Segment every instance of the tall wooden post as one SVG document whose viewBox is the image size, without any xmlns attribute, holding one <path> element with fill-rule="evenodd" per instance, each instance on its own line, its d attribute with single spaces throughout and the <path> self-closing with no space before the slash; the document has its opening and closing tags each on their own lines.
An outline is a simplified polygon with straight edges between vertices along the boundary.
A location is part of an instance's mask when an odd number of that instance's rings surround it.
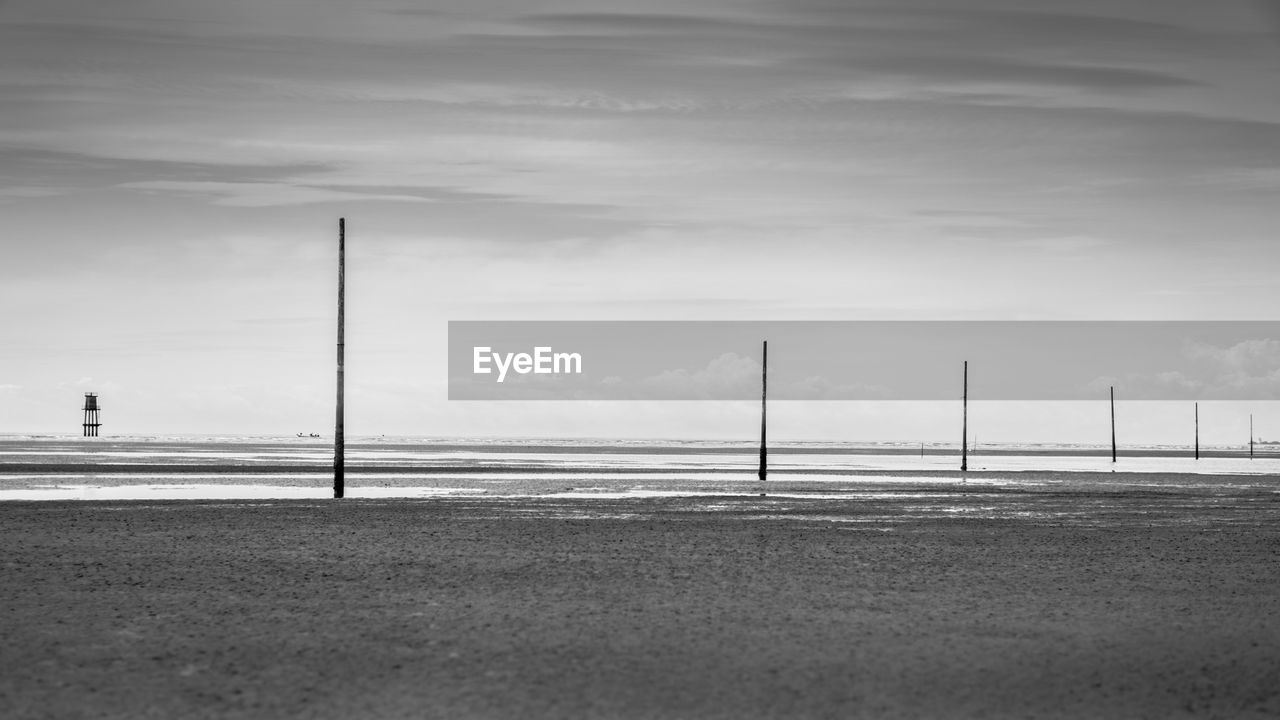
<svg viewBox="0 0 1280 720">
<path fill-rule="evenodd" d="M 333 488 L 334 498 L 344 498 L 344 337 L 345 315 L 345 218 L 339 218 L 338 306 L 337 337 L 336 414 L 334 444 L 334 479 Z"/>
<path fill-rule="evenodd" d="M 1117 459 L 1116 425 L 1115 420 L 1115 407 L 1114 386 L 1110 387 L 1110 404 L 1111 428 L 1112 463 L 1115 463 Z"/>
<path fill-rule="evenodd" d="M 767 341 L 763 341 L 762 352 L 762 410 L 758 476 L 760 481 L 765 481 L 767 474 Z"/>
<path fill-rule="evenodd" d="M 1198 401 L 1195 404 L 1195 458 L 1196 460 L 1200 459 L 1199 432 L 1198 411 Z"/>
<path fill-rule="evenodd" d="M 1254 433 L 1253 414 L 1250 414 L 1250 439 L 1249 443 L 1250 457 L 1251 460 L 1254 459 Z"/>
<path fill-rule="evenodd" d="M 968 455 L 967 438 L 967 368 L 968 364 L 966 359 L 964 362 L 963 385 L 962 406 L 963 411 L 962 430 L 962 464 L 961 468 L 962 472 L 967 471 L 967 459 Z"/>
</svg>

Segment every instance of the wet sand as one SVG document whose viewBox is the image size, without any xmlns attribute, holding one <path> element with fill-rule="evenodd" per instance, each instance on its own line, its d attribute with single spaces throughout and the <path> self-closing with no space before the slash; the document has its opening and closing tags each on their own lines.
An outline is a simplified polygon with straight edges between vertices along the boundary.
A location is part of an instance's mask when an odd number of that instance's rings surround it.
<svg viewBox="0 0 1280 720">
<path fill-rule="evenodd" d="M 942 512 L 913 512 L 910 499 L 812 501 L 759 498 L 471 499 L 230 502 L 16 502 L 0 504 L 0 715 L 9 718 L 420 718 L 680 718 L 1275 717 L 1280 714 L 1280 507 L 1276 493 L 1257 491 L 1186 506 L 1176 494 L 1127 493 L 1105 498 L 1069 493 L 973 493 Z"/>
</svg>

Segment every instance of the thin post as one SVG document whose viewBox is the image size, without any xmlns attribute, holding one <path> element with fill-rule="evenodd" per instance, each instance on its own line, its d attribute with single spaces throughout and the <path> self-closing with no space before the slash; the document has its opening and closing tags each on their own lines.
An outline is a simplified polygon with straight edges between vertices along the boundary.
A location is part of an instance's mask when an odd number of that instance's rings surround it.
<svg viewBox="0 0 1280 720">
<path fill-rule="evenodd" d="M 1250 439 L 1249 443 L 1250 457 L 1251 460 L 1254 459 L 1254 435 L 1253 414 L 1250 414 Z"/>
<path fill-rule="evenodd" d="M 968 444 L 967 433 L 967 371 L 968 363 L 964 360 L 963 384 L 962 407 L 963 411 L 962 430 L 962 464 L 961 469 L 963 473 L 967 471 Z"/>
<path fill-rule="evenodd" d="M 339 218 L 338 305 L 337 336 L 336 405 L 336 414 L 334 444 L 334 482 L 333 486 L 334 498 L 344 498 L 344 336 L 345 314 L 345 218 Z"/>
<path fill-rule="evenodd" d="M 1200 460 L 1199 432 L 1198 411 L 1198 401 L 1195 404 L 1195 459 Z"/>
<path fill-rule="evenodd" d="M 762 352 L 762 406 L 760 443 L 758 476 L 760 481 L 765 481 L 767 477 L 767 380 L 767 341 L 763 341 Z"/>
<path fill-rule="evenodd" d="M 1115 463 L 1117 459 L 1116 423 L 1115 420 L 1115 405 L 1114 386 L 1110 387 L 1110 404 L 1111 428 L 1112 463 Z"/>
</svg>

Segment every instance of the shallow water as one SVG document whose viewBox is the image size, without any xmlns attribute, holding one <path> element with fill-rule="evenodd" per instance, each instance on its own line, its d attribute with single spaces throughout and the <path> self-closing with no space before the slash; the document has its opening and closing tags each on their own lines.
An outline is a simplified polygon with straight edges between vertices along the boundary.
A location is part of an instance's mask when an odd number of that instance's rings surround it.
<svg viewBox="0 0 1280 720">
<path fill-rule="evenodd" d="M 842 500 L 894 503 L 893 516 L 1013 517 L 1042 514 L 1050 496 L 1061 506 L 1063 493 L 1080 493 L 1079 502 L 1043 516 L 1100 515 L 1117 503 L 1148 502 L 1160 513 L 1182 500 L 1185 511 L 1248 500 L 1275 502 L 1280 492 L 1280 451 L 1250 459 L 1237 448 L 1206 448 L 1203 459 L 1194 461 L 1188 448 L 1158 447 L 1130 449 L 1113 465 L 1108 448 L 1068 446 L 991 446 L 970 455 L 970 472 L 960 473 L 957 448 L 927 445 L 922 457 L 918 445 L 814 443 L 780 444 L 771 448 L 769 481 L 756 479 L 757 449 L 749 443 L 653 441 L 504 441 L 413 438 L 349 439 L 346 451 L 346 496 L 353 498 L 479 498 L 499 501 L 526 498 L 572 501 L 679 498 L 729 501 L 734 510 L 746 510 L 745 501 L 756 502 L 763 516 L 797 512 L 785 504 L 825 506 Z M 100 438 L 0 436 L 0 500 L 218 500 L 321 499 L 331 496 L 332 450 L 326 440 L 309 438 L 175 437 Z"/>
</svg>

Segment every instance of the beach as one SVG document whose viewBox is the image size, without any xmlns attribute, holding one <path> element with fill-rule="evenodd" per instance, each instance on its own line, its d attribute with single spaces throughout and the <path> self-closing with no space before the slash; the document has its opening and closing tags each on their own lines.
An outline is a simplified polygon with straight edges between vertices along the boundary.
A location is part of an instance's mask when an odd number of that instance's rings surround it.
<svg viewBox="0 0 1280 720">
<path fill-rule="evenodd" d="M 1275 717 L 1280 711 L 1280 572 L 1280 503 L 1274 490 L 1250 487 L 1215 493 L 1169 487 L 1102 492 L 1059 487 L 1029 491 L 975 482 L 939 500 L 937 487 L 839 499 L 737 495 L 689 497 L 563 497 L 209 501 L 205 500 L 3 502 L 3 580 L 0 584 L 0 708 L 12 718 L 144 717 L 343 718 Z"/>
<path fill-rule="evenodd" d="M 2 262 L 0 269 L 0 720 L 1280 720 L 1280 323 L 1269 310 L 1280 306 L 1280 0 L 1087 2 L 988 0 L 680 0 L 383 2 L 0 0 Z"/>
</svg>

